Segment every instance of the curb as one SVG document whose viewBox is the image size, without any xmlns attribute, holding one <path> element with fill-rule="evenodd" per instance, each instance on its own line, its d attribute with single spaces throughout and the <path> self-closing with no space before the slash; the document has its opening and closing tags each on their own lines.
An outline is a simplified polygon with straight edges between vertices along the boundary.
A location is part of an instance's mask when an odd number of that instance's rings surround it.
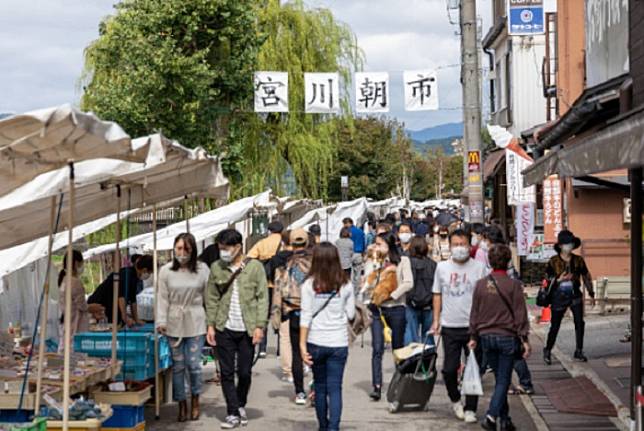
<svg viewBox="0 0 644 431">
<path fill-rule="evenodd" d="M 564 368 L 574 377 L 583 376 L 587 377 L 608 399 L 615 408 L 618 414 L 617 418 L 612 417 L 608 418 L 623 431 L 627 431 L 631 430 L 630 408 L 623 405 L 621 401 L 603 381 L 594 370 L 577 364 L 572 360 L 557 347 L 555 346 L 551 352 L 561 363 Z M 546 329 L 538 326 L 532 325 L 533 330 L 532 334 L 536 335 L 545 345 Z"/>
</svg>

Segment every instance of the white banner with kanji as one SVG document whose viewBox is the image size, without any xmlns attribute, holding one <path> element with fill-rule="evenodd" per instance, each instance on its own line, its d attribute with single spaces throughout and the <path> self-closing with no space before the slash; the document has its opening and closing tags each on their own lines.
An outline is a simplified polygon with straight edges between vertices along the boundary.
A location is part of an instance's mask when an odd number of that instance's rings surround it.
<svg viewBox="0 0 644 431">
<path fill-rule="evenodd" d="M 405 110 L 411 111 L 438 110 L 439 105 L 438 92 L 438 84 L 436 72 L 432 70 L 417 70 L 413 71 L 404 71 L 403 75 L 405 106 Z"/>
<path fill-rule="evenodd" d="M 519 256 L 527 256 L 529 253 L 531 245 L 533 241 L 534 223 L 535 225 L 534 212 L 535 204 L 523 202 L 525 203 L 519 203 L 516 207 L 515 220 L 517 247 L 517 252 Z"/>
<path fill-rule="evenodd" d="M 355 93 L 356 112 L 361 113 L 384 113 L 389 112 L 390 101 L 389 92 L 389 74 L 386 72 L 357 72 L 354 77 Z"/>
<path fill-rule="evenodd" d="M 321 114 L 336 113 L 340 112 L 339 93 L 339 73 L 304 73 L 305 83 L 305 113 L 317 113 Z"/>
<path fill-rule="evenodd" d="M 527 159 L 508 149 L 505 150 L 506 161 L 507 198 L 509 205 L 517 205 L 524 202 L 532 203 L 536 203 L 536 186 L 525 187 L 521 172 L 533 164 L 533 161 Z"/>
<path fill-rule="evenodd" d="M 260 71 L 254 73 L 254 102 L 255 112 L 263 113 L 278 112 L 289 112 L 288 101 L 288 72 L 282 72 Z"/>
</svg>

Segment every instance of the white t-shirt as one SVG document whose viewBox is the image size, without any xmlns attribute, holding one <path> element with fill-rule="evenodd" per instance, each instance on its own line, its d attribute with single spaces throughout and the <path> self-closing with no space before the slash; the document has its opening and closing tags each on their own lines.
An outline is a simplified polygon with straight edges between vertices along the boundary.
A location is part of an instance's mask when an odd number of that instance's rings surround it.
<svg viewBox="0 0 644 431">
<path fill-rule="evenodd" d="M 487 270 L 483 264 L 473 259 L 469 259 L 463 264 L 456 263 L 451 259 L 438 263 L 435 273 L 433 288 L 433 293 L 442 295 L 441 326 L 449 328 L 468 328 L 473 294 L 477 281 L 487 276 Z"/>
<path fill-rule="evenodd" d="M 230 304 L 229 311 L 228 319 L 225 325 L 225 328 L 232 331 L 242 332 L 246 332 L 246 328 L 245 324 L 243 320 L 243 316 L 240 302 L 239 297 L 239 286 L 238 281 L 236 278 L 233 282 L 231 300 Z M 233 272 L 238 268 L 232 268 Z"/>
</svg>

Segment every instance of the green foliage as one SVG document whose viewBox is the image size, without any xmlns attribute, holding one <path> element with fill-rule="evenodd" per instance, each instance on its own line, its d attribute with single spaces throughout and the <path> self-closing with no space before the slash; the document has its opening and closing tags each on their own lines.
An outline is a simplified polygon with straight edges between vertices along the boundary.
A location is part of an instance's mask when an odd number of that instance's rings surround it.
<svg viewBox="0 0 644 431">
<path fill-rule="evenodd" d="M 398 122 L 384 118 L 369 117 L 367 118 L 356 118 L 349 122 L 342 120 L 337 120 L 338 134 L 338 156 L 331 176 L 332 180 L 329 184 L 329 199 L 334 200 L 340 200 L 341 195 L 340 184 L 340 176 L 349 175 L 349 193 L 350 197 L 366 196 L 374 199 L 384 199 L 400 191 L 404 174 L 411 170 L 412 162 L 414 156 L 410 139 L 405 136 L 403 126 Z"/>
<path fill-rule="evenodd" d="M 411 199 L 419 201 L 435 198 L 438 196 L 439 183 L 441 178 L 440 171 L 442 171 L 442 196 L 457 195 L 461 193 L 463 186 L 463 157 L 460 155 L 445 155 L 441 147 L 429 151 L 423 156 L 417 156 L 413 166 L 415 166 L 412 178 L 411 191 Z"/>
<path fill-rule="evenodd" d="M 222 127 L 230 121 L 230 112 L 242 106 L 252 92 L 252 80 L 239 77 L 250 77 L 255 67 L 257 54 L 261 42 L 256 19 L 257 1 L 209 0 L 124 0 L 115 6 L 117 13 L 105 19 L 100 26 L 100 36 L 85 51 L 84 92 L 81 103 L 83 109 L 95 111 L 100 117 L 116 121 L 133 137 L 160 131 L 190 147 L 202 146 L 221 150 Z"/>
</svg>

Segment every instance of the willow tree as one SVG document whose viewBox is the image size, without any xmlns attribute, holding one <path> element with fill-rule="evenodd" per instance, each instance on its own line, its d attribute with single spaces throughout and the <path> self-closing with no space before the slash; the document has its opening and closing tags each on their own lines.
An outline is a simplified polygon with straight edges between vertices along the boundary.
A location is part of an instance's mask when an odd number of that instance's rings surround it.
<svg viewBox="0 0 644 431">
<path fill-rule="evenodd" d="M 309 197 L 326 197 L 330 173 L 337 153 L 338 120 L 326 115 L 304 113 L 304 72 L 339 72 L 341 84 L 341 114 L 343 121 L 350 122 L 349 88 L 353 71 L 362 66 L 362 54 L 357 45 L 356 37 L 348 26 L 337 21 L 328 9 L 309 9 L 299 0 L 289 2 L 281 5 L 278 0 L 268 0 L 260 13 L 260 27 L 265 38 L 258 55 L 258 70 L 288 71 L 289 77 L 289 113 L 255 114 L 245 116 L 245 121 L 238 123 L 236 131 L 243 135 L 242 170 L 243 181 L 241 194 L 248 194 L 270 187 L 282 192 L 285 187 L 285 175 L 292 172 L 300 194 Z"/>
</svg>

